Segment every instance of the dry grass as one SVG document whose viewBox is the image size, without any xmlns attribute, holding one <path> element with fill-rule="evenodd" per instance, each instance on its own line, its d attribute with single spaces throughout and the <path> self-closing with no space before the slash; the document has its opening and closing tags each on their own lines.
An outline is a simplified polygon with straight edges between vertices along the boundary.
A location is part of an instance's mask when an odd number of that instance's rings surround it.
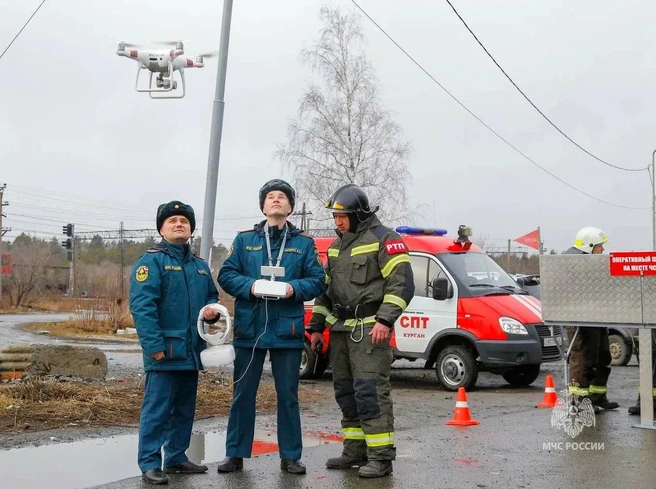
<svg viewBox="0 0 656 489">
<path fill-rule="evenodd" d="M 75 426 L 133 426 L 138 424 L 144 387 L 139 380 L 125 379 L 125 381 L 100 383 L 64 382 L 53 380 L 31 380 L 0 385 L 0 432 L 5 434 Z M 203 372 L 200 377 L 196 415 L 196 419 L 227 416 L 232 398 L 232 377 L 225 374 Z M 258 391 L 257 408 L 259 413 L 269 413 L 276 410 L 276 396 L 275 389 L 271 382 L 263 380 Z M 299 395 L 301 404 L 320 401 L 320 394 L 300 389 Z"/>
<path fill-rule="evenodd" d="M 137 338 L 137 335 L 125 335 L 115 336 L 113 325 L 107 321 L 101 320 L 95 320 L 93 321 L 73 321 L 46 323 L 34 323 L 26 325 L 22 328 L 29 331 L 37 331 L 44 330 L 49 331 L 52 336 L 67 338 L 89 338 L 89 336 L 106 336 L 118 341 L 128 338 Z"/>
</svg>

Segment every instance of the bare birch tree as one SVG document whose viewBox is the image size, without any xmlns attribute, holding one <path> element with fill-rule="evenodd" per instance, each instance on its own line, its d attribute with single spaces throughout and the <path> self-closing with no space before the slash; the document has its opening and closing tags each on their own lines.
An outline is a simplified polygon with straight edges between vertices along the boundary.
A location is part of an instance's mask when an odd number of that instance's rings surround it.
<svg viewBox="0 0 656 489">
<path fill-rule="evenodd" d="M 329 219 L 330 215 L 320 210 L 333 191 L 343 184 L 354 183 L 362 187 L 368 195 L 372 206 L 381 205 L 380 217 L 390 223 L 409 216 L 405 190 L 410 179 L 407 164 L 411 151 L 410 144 L 403 139 L 401 128 L 392 119 L 390 112 L 382 109 L 376 78 L 363 49 L 364 40 L 358 15 L 351 13 L 344 15 L 338 9 L 324 6 L 319 12 L 323 24 L 318 40 L 301 52 L 302 62 L 311 68 L 320 81 L 311 85 L 301 99 L 298 118 L 288 124 L 288 142 L 276 152 L 287 169 L 291 170 L 300 199 L 306 200 L 313 213 L 313 220 Z"/>
</svg>

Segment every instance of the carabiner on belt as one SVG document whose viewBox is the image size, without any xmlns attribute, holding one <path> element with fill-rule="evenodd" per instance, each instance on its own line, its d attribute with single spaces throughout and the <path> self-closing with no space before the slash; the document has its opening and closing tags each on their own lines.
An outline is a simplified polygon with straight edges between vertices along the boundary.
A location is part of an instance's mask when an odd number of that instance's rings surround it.
<svg viewBox="0 0 656 489">
<path fill-rule="evenodd" d="M 356 343 L 362 342 L 364 335 L 364 319 L 358 317 L 358 312 L 359 304 L 357 304 L 355 310 L 354 314 L 355 318 L 355 324 L 350 336 L 352 340 Z M 361 333 L 359 339 L 356 339 L 354 336 L 359 324 Z"/>
</svg>

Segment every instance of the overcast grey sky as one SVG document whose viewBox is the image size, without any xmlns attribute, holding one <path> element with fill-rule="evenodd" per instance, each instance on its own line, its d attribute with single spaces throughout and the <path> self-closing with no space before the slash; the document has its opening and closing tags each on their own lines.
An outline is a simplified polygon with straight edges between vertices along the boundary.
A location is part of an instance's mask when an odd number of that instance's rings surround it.
<svg viewBox="0 0 656 489">
<path fill-rule="evenodd" d="M 153 228 L 156 205 L 177 198 L 194 206 L 201 230 L 216 60 L 208 60 L 204 69 L 187 69 L 187 97 L 178 101 L 155 101 L 133 90 L 137 64 L 115 54 L 118 41 L 145 43 L 152 40 L 186 40 L 185 55 L 218 49 L 222 2 L 203 0 L 133 0 L 128 7 L 116 2 L 91 2 L 84 0 L 48 0 L 0 62 L 0 183 L 7 183 L 4 226 L 12 227 L 7 240 L 26 230 L 44 238 L 61 234 L 61 224 L 75 222 L 77 231 L 117 229 L 122 220 L 126 229 Z M 413 179 L 409 194 L 424 211 L 416 223 L 447 228 L 452 233 L 464 222 L 497 247 L 540 226 L 547 248 L 566 249 L 581 226 L 595 225 L 607 231 L 610 251 L 651 248 L 650 185 L 647 173 L 626 173 L 603 166 L 567 142 L 521 97 L 486 56 L 444 1 L 359 0 L 360 5 L 437 79 L 474 112 L 527 155 L 564 180 L 597 198 L 643 210 L 627 210 L 600 203 L 576 192 L 536 168 L 484 128 L 428 78 L 365 18 L 362 22 L 368 40 L 367 53 L 379 78 L 384 106 L 390 110 L 415 149 L 409 167 Z M 505 69 L 544 112 L 576 141 L 603 159 L 625 167 L 646 167 L 656 146 L 656 4 L 645 0 L 594 0 L 534 2 L 515 0 L 453 0 L 454 5 Z M 214 239 L 228 245 L 238 230 L 248 228 L 259 218 L 257 191 L 265 180 L 282 175 L 272 153 L 285 138 L 286 121 L 297 114 L 299 99 L 312 74 L 297 61 L 301 47 L 317 37 L 319 2 L 296 0 L 280 2 L 235 0 L 234 6 Z M 0 50 L 4 49 L 41 0 L 0 0 Z M 352 10 L 349 0 L 333 0 L 333 4 Z"/>
</svg>

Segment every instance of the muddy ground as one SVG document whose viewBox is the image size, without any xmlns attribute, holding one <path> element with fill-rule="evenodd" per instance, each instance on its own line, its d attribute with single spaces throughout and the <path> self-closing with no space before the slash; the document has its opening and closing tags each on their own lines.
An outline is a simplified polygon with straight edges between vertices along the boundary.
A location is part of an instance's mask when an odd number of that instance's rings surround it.
<svg viewBox="0 0 656 489">
<path fill-rule="evenodd" d="M 435 371 L 423 369 L 423 361 L 410 362 L 405 360 L 396 360 L 392 369 L 392 395 L 394 400 L 397 431 L 421 427 L 424 423 L 441 424 L 451 418 L 455 404 L 455 393 L 444 390 L 436 381 Z M 484 372 L 480 374 L 476 388 L 467 394 L 472 415 L 481 419 L 500 416 L 510 413 L 535 410 L 534 405 L 542 400 L 546 374 L 553 375 L 558 392 L 562 389 L 562 362 L 543 364 L 541 374 L 531 387 L 523 388 L 512 388 L 499 376 Z M 334 399 L 329 369 L 320 380 L 301 381 L 300 390 L 303 429 L 339 433 L 340 412 Z M 0 450 L 79 440 L 86 438 L 99 438 L 138 433 L 136 421 L 125 426 L 104 426 L 84 427 L 79 425 L 36 432 L 32 431 L 15 434 L 0 434 Z M 142 374 L 142 360 L 138 345 L 97 344 L 107 355 L 109 369 L 107 378 L 112 382 L 126 378 L 139 379 Z M 609 397 L 621 403 L 617 414 L 623 417 L 627 416 L 626 408 L 634 403 L 637 395 L 638 377 L 637 364 L 635 358 L 627 367 L 614 367 L 609 383 Z M 35 335 L 16 325 L 15 329 L 0 328 L 0 339 L 27 341 L 50 342 L 57 343 L 64 340 Z M 211 419 L 198 420 L 194 429 L 200 432 L 225 429 L 227 422 L 225 415 L 220 415 Z M 258 414 L 257 428 L 275 428 L 275 408 L 273 404 Z M 260 390 L 273 391 L 270 367 L 266 365 Z M 0 321 L 18 322 L 18 320 L 0 316 Z M 7 417 L 6 413 L 0 413 L 0 417 Z M 549 423 L 547 418 L 539 424 Z M 53 321 L 52 317 L 42 319 Z"/>
<path fill-rule="evenodd" d="M 447 420 L 452 415 L 456 394 L 445 390 L 437 384 L 434 370 L 423 370 L 423 362 L 396 361 L 393 368 L 392 381 L 397 430 L 416 427 L 429 420 L 433 423 Z M 321 379 L 300 381 L 300 393 L 303 429 L 339 433 L 340 412 L 334 399 L 330 371 L 327 371 Z M 137 422 L 129 425 L 84 427 L 79 425 L 40 431 L 29 430 L 21 433 L 0 434 L 0 449 L 8 449 L 81 440 L 85 438 L 101 438 L 138 432 Z M 468 395 L 478 399 L 471 412 L 485 410 L 487 414 L 500 408 L 499 414 L 505 414 L 508 395 L 515 395 L 519 405 L 540 401 L 542 396 L 544 382 L 541 377 L 532 387 L 524 389 L 513 389 L 499 376 L 482 372 L 476 390 Z M 208 419 L 198 419 L 195 424 L 195 430 L 201 432 L 225 428 L 228 420 L 224 415 Z M 275 428 L 275 404 L 268 403 L 258 415 L 258 428 L 264 429 Z M 272 392 L 273 381 L 270 371 L 265 370 L 259 391 Z M 559 367 L 552 363 L 544 368 L 557 376 Z M 135 369 L 132 374 L 136 377 L 142 372 Z M 33 428 L 44 427 L 43 422 Z M 124 367 L 120 367 L 122 373 L 126 373 Z"/>
</svg>

